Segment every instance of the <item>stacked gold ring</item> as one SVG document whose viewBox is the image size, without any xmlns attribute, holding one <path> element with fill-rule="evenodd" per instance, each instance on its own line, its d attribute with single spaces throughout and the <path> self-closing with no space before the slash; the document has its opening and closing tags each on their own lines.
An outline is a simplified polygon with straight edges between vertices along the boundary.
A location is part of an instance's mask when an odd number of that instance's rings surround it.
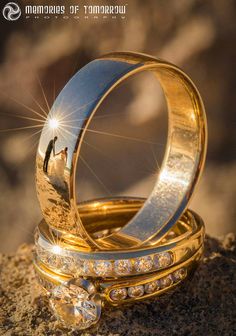
<svg viewBox="0 0 236 336">
<path fill-rule="evenodd" d="M 49 294 L 51 306 L 57 317 L 65 324 L 73 328 L 84 329 L 96 323 L 100 317 L 102 304 L 118 305 L 159 295 L 181 283 L 195 268 L 202 254 L 204 237 L 204 225 L 198 214 L 186 209 L 203 167 L 206 149 L 206 122 L 204 110 L 200 95 L 191 80 L 179 69 L 173 65 L 146 55 L 130 53 L 114 53 L 100 58 L 90 63 L 78 72 L 65 87 L 55 101 L 41 135 L 36 162 L 36 182 L 39 199 L 44 219 L 38 226 L 35 237 L 36 246 L 34 264 L 41 284 Z M 169 126 L 167 148 L 161 170 L 152 193 L 147 200 L 139 198 L 114 198 L 92 201 L 77 205 L 75 194 L 75 169 L 84 134 L 91 118 L 106 96 L 123 81 L 141 71 L 147 71 L 155 75 L 162 85 L 168 105 L 169 117 Z M 50 162 L 49 149 L 55 151 L 55 135 L 58 139 L 60 147 L 67 147 L 60 155 L 59 163 Z M 48 127 L 52 122 L 57 123 L 57 129 Z M 48 172 L 48 164 L 53 172 Z M 61 169 L 65 158 L 66 165 Z"/>
<path fill-rule="evenodd" d="M 123 251 L 98 251 L 88 252 L 81 250 L 78 246 L 70 244 L 63 237 L 59 237 L 42 221 L 38 226 L 35 237 L 36 253 L 34 264 L 40 283 L 49 294 L 51 306 L 60 320 L 67 324 L 79 329 L 86 328 L 97 322 L 100 316 L 102 303 L 114 306 L 145 299 L 162 294 L 167 291 L 174 288 L 184 280 L 196 266 L 202 254 L 204 235 L 204 226 L 200 217 L 191 211 L 187 211 L 175 225 L 165 238 L 158 244 L 149 248 Z M 134 211 L 140 209 L 143 199 L 125 199 L 125 204 L 117 206 L 123 200 L 118 198 L 112 200 L 113 208 L 110 200 L 95 200 L 79 206 L 85 225 L 89 232 L 93 231 L 93 235 L 105 236 L 115 229 L 122 227 Z M 83 323 L 74 315 L 61 308 L 66 303 L 64 296 L 70 291 L 70 300 L 77 299 L 82 290 L 91 294 L 89 299 L 85 296 L 83 300 L 92 307 L 92 312 Z M 101 210 L 108 201 L 110 205 L 105 214 Z M 89 210 L 93 206 L 93 217 L 92 222 Z"/>
<path fill-rule="evenodd" d="M 78 246 L 70 244 L 61 237 L 56 236 L 48 227 L 44 220 L 39 224 L 35 240 L 39 259 L 47 266 L 60 273 L 76 274 L 94 277 L 119 277 L 127 275 L 137 275 L 143 272 L 148 273 L 177 264 L 185 260 L 195 252 L 203 242 L 204 231 L 204 227 L 202 222 L 196 214 L 191 211 L 187 211 L 175 225 L 166 237 L 158 245 L 143 249 L 111 251 L 98 251 L 88 252 L 81 250 Z M 105 200 L 100 201 L 98 200 L 86 203 L 89 209 L 92 204 L 97 211 L 93 215 L 93 225 L 100 234 L 103 232 L 110 232 L 111 227 L 121 227 L 126 224 L 124 219 L 128 217 L 128 211 L 126 207 L 125 217 L 122 205 L 117 209 L 117 204 L 121 198 L 113 199 L 114 208 L 110 207 L 106 212 L 101 214 L 101 208 L 106 204 Z M 139 209 L 141 205 L 140 200 L 126 199 L 126 204 L 129 201 L 133 208 Z M 144 264 L 145 271 L 140 264 L 141 260 Z M 113 218 L 112 223 L 110 218 L 113 211 Z M 86 223 L 86 214 L 83 219 Z M 85 211 L 85 204 L 83 208 Z"/>
</svg>

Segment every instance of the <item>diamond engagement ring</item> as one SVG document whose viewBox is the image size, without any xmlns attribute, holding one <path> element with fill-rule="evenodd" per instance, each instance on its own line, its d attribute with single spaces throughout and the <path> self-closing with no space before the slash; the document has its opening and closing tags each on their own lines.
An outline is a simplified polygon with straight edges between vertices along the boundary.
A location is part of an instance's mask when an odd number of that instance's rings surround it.
<svg viewBox="0 0 236 336">
<path fill-rule="evenodd" d="M 77 329 L 87 328 L 98 322 L 101 314 L 102 306 L 110 305 L 116 306 L 161 295 L 180 284 L 195 268 L 202 255 L 204 236 L 204 224 L 200 217 L 189 209 L 176 223 L 170 232 L 154 247 L 123 251 L 97 251 L 90 252 L 84 251 L 82 246 L 70 244 L 61 236 L 57 236 L 43 220 L 39 225 L 35 235 L 35 252 L 34 265 L 40 283 L 48 295 L 50 306 L 58 319 L 65 325 Z M 126 198 L 123 203 L 121 198 L 90 201 L 77 206 L 83 215 L 84 224 L 92 236 L 105 236 L 125 225 L 126 221 L 134 212 L 139 210 L 144 200 L 140 199 Z M 109 204 L 105 214 L 102 210 L 105 204 Z M 90 211 L 93 207 L 92 221 Z"/>
</svg>

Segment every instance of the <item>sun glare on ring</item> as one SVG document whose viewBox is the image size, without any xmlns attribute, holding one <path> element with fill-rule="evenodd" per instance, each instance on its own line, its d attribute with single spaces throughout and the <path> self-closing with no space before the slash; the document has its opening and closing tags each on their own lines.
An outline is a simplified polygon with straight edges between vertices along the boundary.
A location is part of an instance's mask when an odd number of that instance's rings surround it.
<svg viewBox="0 0 236 336">
<path fill-rule="evenodd" d="M 59 121 L 55 118 L 50 118 L 48 122 L 49 123 L 49 127 L 52 129 L 57 129 L 59 126 Z"/>
</svg>

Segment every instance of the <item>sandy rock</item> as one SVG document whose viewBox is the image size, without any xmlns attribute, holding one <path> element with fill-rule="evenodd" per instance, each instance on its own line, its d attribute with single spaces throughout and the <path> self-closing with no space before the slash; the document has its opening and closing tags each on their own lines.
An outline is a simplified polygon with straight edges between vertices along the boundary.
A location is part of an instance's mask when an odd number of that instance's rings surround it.
<svg viewBox="0 0 236 336">
<path fill-rule="evenodd" d="M 162 336 L 183 335 L 206 335 L 210 336 L 223 335 L 236 335 L 236 297 L 235 293 L 236 283 L 236 241 L 234 235 L 230 234 L 220 240 L 207 237 L 204 259 L 191 280 L 187 281 L 173 293 L 148 301 L 117 309 L 113 308 L 108 311 L 104 312 L 100 324 L 93 329 L 85 332 L 71 331 L 62 327 L 55 319 L 48 308 L 47 298 L 37 284 L 32 264 L 32 247 L 28 245 L 21 246 L 15 255 L 0 255 L 1 278 L 0 299 L 0 326 L 1 324 L 0 335 L 10 336 L 49 335 L 58 336 L 62 335 L 105 336 L 149 336 L 158 335 Z"/>
</svg>

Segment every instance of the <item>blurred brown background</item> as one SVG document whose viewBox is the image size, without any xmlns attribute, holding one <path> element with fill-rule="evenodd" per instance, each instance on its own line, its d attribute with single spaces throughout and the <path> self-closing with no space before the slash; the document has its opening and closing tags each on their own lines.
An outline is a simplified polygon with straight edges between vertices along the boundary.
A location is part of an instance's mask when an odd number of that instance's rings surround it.
<svg viewBox="0 0 236 336">
<path fill-rule="evenodd" d="M 236 190 L 236 134 L 235 99 L 236 75 L 235 70 L 236 50 L 235 46 L 236 34 L 236 1 L 159 0 L 133 1 L 129 0 L 126 19 L 107 20 L 97 19 L 79 20 L 19 20 L 15 22 L 6 22 L 1 16 L 0 85 L 0 190 L 0 234 L 2 251 L 13 251 L 23 242 L 32 240 L 32 233 L 41 216 L 34 185 L 34 160 L 39 133 L 42 122 L 20 117 L 42 119 L 35 112 L 43 115 L 42 109 L 48 110 L 43 94 L 42 87 L 50 107 L 55 97 L 73 74 L 86 63 L 100 55 L 108 52 L 127 50 L 147 53 L 165 59 L 178 65 L 191 77 L 199 89 L 204 101 L 208 118 L 209 134 L 208 153 L 205 172 L 191 203 L 191 207 L 197 210 L 205 220 L 208 232 L 215 237 L 236 230 L 236 208 L 235 204 Z M 161 162 L 165 143 L 167 123 L 163 98 L 160 90 L 150 77 L 141 76 L 136 80 L 132 80 L 114 92 L 100 109 L 90 128 L 110 135 L 89 132 L 82 150 L 84 161 L 79 163 L 78 184 L 79 200 L 110 195 L 126 195 L 147 196 L 152 187 L 158 166 Z M 116 4 L 122 1 L 103 1 L 102 3 Z M 38 1 L 24 1 L 24 4 L 35 3 Z M 28 128 L 8 131 L 7 129 Z M 66 1 L 73 4 L 77 1 Z"/>
</svg>

